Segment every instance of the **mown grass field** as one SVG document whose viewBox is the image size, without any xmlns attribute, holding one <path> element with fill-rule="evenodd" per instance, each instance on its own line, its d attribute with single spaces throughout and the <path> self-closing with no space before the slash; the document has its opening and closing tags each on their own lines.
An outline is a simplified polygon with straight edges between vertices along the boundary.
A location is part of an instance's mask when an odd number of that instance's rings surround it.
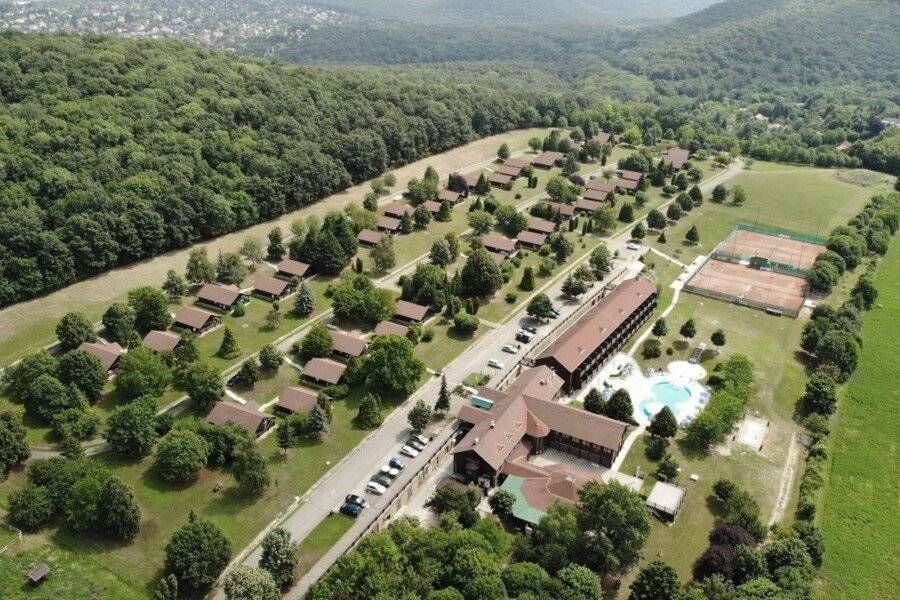
<svg viewBox="0 0 900 600">
<path fill-rule="evenodd" d="M 296 571 L 299 577 L 303 575 L 348 531 L 356 520 L 340 513 L 332 513 L 320 522 L 298 546 L 298 562 Z"/>
<path fill-rule="evenodd" d="M 824 567 L 825 593 L 828 598 L 878 600 L 900 597 L 900 529 L 897 522 L 897 508 L 900 466 L 898 462 L 898 432 L 900 428 L 900 393 L 895 382 L 898 364 L 897 321 L 900 309 L 900 246 L 895 239 L 878 268 L 875 283 L 879 291 L 878 306 L 866 314 L 862 335 L 864 342 L 858 368 L 843 390 L 831 437 L 830 466 L 820 517 L 826 540 L 826 553 Z"/>
</svg>

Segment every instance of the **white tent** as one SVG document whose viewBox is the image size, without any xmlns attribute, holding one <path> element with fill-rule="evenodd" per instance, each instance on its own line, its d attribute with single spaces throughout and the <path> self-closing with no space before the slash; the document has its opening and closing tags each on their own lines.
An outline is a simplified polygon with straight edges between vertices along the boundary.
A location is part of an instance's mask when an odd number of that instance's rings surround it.
<svg viewBox="0 0 900 600">
<path fill-rule="evenodd" d="M 652 489 L 648 498 L 645 504 L 651 509 L 669 516 L 674 519 L 680 509 L 686 490 L 679 486 L 662 482 L 657 482 Z"/>
</svg>

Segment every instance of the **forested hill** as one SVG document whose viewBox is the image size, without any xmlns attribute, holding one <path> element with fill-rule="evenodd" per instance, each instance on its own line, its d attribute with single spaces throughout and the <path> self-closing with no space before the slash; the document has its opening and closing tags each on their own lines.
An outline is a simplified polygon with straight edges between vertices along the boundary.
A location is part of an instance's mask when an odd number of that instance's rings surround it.
<svg viewBox="0 0 900 600">
<path fill-rule="evenodd" d="M 669 19 L 685 15 L 711 5 L 719 0 L 630 0 L 626 2 L 618 0 L 344 0 L 313 0 L 309 3 L 379 20 L 393 19 L 417 23 L 491 24 L 544 23 L 551 21 L 581 22 L 602 20 L 614 23 L 636 24 L 643 21 Z"/>
<path fill-rule="evenodd" d="M 477 86 L 448 86 L 396 72 L 307 68 L 262 62 L 171 41 L 137 41 L 103 37 L 5 35 L 0 35 L 0 305 L 28 298 L 111 268 L 244 227 L 307 204 L 384 171 L 389 165 L 409 162 L 492 133 L 543 122 L 532 98 L 520 93 L 500 92 Z M 552 122 L 557 110 L 552 102 L 538 105 Z"/>
<path fill-rule="evenodd" d="M 887 90 L 896 98 L 900 83 L 900 25 L 897 0 L 727 0 L 703 11 L 643 32 L 625 53 L 623 66 L 653 80 L 661 91 L 696 96 L 738 96 L 773 90 L 801 93 L 852 86 L 867 90 Z"/>
</svg>

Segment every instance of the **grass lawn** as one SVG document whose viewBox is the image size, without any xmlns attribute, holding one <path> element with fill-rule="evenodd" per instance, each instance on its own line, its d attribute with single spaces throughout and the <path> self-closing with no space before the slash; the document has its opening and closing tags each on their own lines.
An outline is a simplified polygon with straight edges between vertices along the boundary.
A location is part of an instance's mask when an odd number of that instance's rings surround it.
<svg viewBox="0 0 900 600">
<path fill-rule="evenodd" d="M 862 333 L 864 342 L 858 368 L 842 392 L 831 439 L 831 461 L 820 518 L 826 540 L 826 553 L 823 572 L 827 598 L 855 599 L 896 598 L 900 593 L 900 563 L 897 551 L 900 546 L 900 529 L 896 524 L 898 478 L 897 433 L 900 429 L 900 417 L 897 408 L 900 397 L 896 384 L 891 384 L 897 372 L 897 317 L 900 310 L 900 246 L 895 241 L 876 272 L 875 284 L 879 291 L 878 307 L 867 313 Z"/>
<path fill-rule="evenodd" d="M 278 397 L 285 388 L 298 385 L 301 373 L 294 367 L 284 363 L 275 371 L 268 372 L 262 371 L 260 380 L 251 387 L 240 385 L 231 388 L 233 392 L 246 400 L 255 402 L 260 405 L 264 404 Z"/>
<path fill-rule="evenodd" d="M 355 521 L 354 519 L 341 513 L 332 513 L 320 522 L 299 545 L 297 572 L 298 578 L 306 574 L 313 565 L 348 531 Z"/>
<path fill-rule="evenodd" d="M 711 202 L 708 193 L 703 205 L 684 215 L 677 223 L 666 228 L 667 243 L 659 244 L 654 236 L 648 236 L 644 242 L 689 264 L 698 254 L 707 254 L 726 236 L 737 222 L 746 222 L 779 227 L 800 233 L 817 234 L 826 237 L 831 229 L 846 222 L 861 209 L 873 194 L 886 188 L 885 184 L 875 187 L 866 187 L 841 181 L 834 170 L 756 162 L 749 169 L 738 175 L 725 185 L 729 188 L 740 184 L 747 192 L 747 202 L 738 208 L 730 203 L 718 204 Z M 701 241 L 699 245 L 691 245 L 683 240 L 687 231 L 693 225 L 697 226 Z"/>
<path fill-rule="evenodd" d="M 437 371 L 443 368 L 451 362 L 485 332 L 487 328 L 483 323 L 473 335 L 459 335 L 453 326 L 453 322 L 438 314 L 426 327 L 434 331 L 434 338 L 429 342 L 420 341 L 415 350 L 416 355 L 430 368 Z"/>
</svg>

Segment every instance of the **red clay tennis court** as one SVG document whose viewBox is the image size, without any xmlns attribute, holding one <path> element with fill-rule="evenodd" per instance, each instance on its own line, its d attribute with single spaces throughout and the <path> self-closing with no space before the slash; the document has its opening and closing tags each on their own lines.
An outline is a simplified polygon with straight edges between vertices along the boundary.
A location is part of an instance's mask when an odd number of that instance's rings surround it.
<svg viewBox="0 0 900 600">
<path fill-rule="evenodd" d="M 725 253 L 749 259 L 753 257 L 762 258 L 772 262 L 790 266 L 806 271 L 812 267 L 817 256 L 827 250 L 823 245 L 779 235 L 773 235 L 740 229 L 735 229 L 729 237 L 717 247 L 716 253 Z"/>
<path fill-rule="evenodd" d="M 698 270 L 685 286 L 684 290 L 763 309 L 775 309 L 796 317 L 802 307 L 809 289 L 809 284 L 805 279 L 772 271 L 762 270 L 735 263 L 710 259 Z"/>
</svg>

